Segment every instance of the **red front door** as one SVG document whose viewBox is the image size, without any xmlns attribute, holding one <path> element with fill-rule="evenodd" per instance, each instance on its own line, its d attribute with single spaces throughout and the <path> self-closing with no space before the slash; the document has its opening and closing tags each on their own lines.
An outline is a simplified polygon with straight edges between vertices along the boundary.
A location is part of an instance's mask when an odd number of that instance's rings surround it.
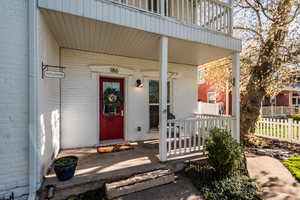
<svg viewBox="0 0 300 200">
<path fill-rule="evenodd" d="M 120 139 L 124 137 L 123 123 L 124 121 L 124 80 L 115 78 L 107 78 L 101 77 L 100 80 L 100 140 L 105 140 Z"/>
</svg>

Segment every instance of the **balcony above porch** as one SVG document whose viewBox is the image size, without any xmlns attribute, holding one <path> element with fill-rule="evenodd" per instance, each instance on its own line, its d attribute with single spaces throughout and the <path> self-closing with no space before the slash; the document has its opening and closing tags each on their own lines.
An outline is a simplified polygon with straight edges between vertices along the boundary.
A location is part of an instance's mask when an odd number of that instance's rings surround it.
<svg viewBox="0 0 300 200">
<path fill-rule="evenodd" d="M 95 43 L 95 38 L 90 36 L 103 35 L 100 39 L 108 39 L 107 41 L 121 40 L 126 44 L 126 39 L 131 42 L 133 38 L 138 40 L 141 47 L 146 41 L 149 46 L 156 45 L 155 41 L 162 35 L 170 37 L 175 41 L 173 47 L 182 49 L 193 46 L 196 47 L 187 52 L 194 55 L 196 51 L 204 54 L 214 52 L 218 58 L 226 56 L 234 52 L 241 51 L 241 41 L 232 37 L 232 18 L 231 5 L 217 0 L 166 0 L 164 5 L 160 0 L 55 0 L 39 0 L 39 6 L 48 18 L 49 23 L 53 33 L 59 36 L 58 41 L 64 47 L 84 49 L 78 45 L 83 40 L 94 40 L 89 43 Z M 174 58 L 174 62 L 190 64 L 202 64 L 210 60 L 204 59 L 205 56 L 201 56 L 197 54 L 193 61 L 179 61 Z M 94 47 L 89 49 L 86 43 L 85 50 L 94 51 L 99 51 Z M 77 45 L 70 44 L 70 40 L 76 40 Z M 155 56 L 148 55 L 146 59 L 154 59 Z M 117 55 L 122 55 L 122 52 L 112 52 Z M 137 48 L 136 51 L 141 52 L 146 55 L 144 52 Z M 196 57 L 203 62 L 195 61 Z M 104 32 L 111 38 L 107 38 Z M 130 55 L 124 55 L 125 56 L 133 57 Z M 178 55 L 183 52 L 177 52 Z M 102 48 L 101 52 L 105 52 Z M 193 55 L 185 55 L 190 57 Z M 127 38 L 123 36 L 127 35 Z M 112 46 L 112 43 L 108 43 Z"/>
</svg>

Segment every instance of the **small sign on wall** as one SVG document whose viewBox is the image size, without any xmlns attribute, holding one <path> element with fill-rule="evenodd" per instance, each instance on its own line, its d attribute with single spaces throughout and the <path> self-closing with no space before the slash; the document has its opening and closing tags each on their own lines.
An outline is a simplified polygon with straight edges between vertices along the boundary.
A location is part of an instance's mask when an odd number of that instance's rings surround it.
<svg viewBox="0 0 300 200">
<path fill-rule="evenodd" d="M 63 69 L 66 67 L 56 66 L 50 65 L 46 65 L 42 63 L 42 80 L 44 77 L 51 78 L 56 78 L 60 79 L 65 78 L 65 73 L 61 71 L 57 71 L 49 70 L 49 68 Z"/>
<path fill-rule="evenodd" d="M 44 77 L 51 78 L 57 78 L 61 79 L 65 77 L 65 73 L 64 72 L 54 71 L 50 71 L 46 70 L 48 71 L 44 71 Z"/>
</svg>

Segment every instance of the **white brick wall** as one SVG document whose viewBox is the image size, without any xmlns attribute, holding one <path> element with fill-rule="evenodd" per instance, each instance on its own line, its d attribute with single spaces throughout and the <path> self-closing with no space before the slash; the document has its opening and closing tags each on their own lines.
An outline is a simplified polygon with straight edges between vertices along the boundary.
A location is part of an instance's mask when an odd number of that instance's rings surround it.
<svg viewBox="0 0 300 200">
<path fill-rule="evenodd" d="M 60 146 L 60 136 L 59 138 L 60 130 L 60 124 L 59 120 L 60 110 L 60 89 L 59 80 L 54 78 L 46 78 L 42 79 L 42 72 L 41 67 L 42 63 L 52 65 L 59 65 L 59 47 L 56 41 L 48 27 L 46 21 L 43 16 L 39 11 L 38 14 L 38 42 L 39 48 L 38 52 L 39 62 L 39 67 L 38 98 L 39 104 L 38 108 L 39 124 L 39 143 L 40 157 L 40 176 L 45 175 L 46 172 L 53 159 L 57 154 L 59 150 Z M 54 68 L 50 68 L 50 70 L 58 70 Z"/>
<path fill-rule="evenodd" d="M 0 193 L 6 191 L 14 191 L 16 198 L 28 194 L 28 47 L 27 14 L 27 0 L 1 0 L 0 5 Z"/>
</svg>

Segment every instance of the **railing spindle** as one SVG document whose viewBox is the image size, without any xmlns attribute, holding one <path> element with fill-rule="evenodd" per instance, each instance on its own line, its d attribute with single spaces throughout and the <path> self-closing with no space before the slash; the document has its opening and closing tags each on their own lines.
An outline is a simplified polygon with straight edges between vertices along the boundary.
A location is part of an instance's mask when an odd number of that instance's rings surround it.
<svg viewBox="0 0 300 200">
<path fill-rule="evenodd" d="M 169 121 L 168 126 L 167 132 L 168 130 L 167 139 L 167 145 L 168 149 L 167 154 L 169 155 L 171 152 L 171 142 L 172 138 L 171 133 L 172 123 L 171 124 Z"/>
<path fill-rule="evenodd" d="M 297 125 L 297 129 L 296 134 L 297 132 L 297 137 L 295 139 L 299 141 L 300 141 L 300 124 L 298 120 Z"/>
<path fill-rule="evenodd" d="M 193 7 L 194 3 L 194 0 L 191 0 L 191 7 L 190 5 L 191 11 L 191 24 L 194 24 L 194 9 L 193 11 L 194 5 Z"/>
<path fill-rule="evenodd" d="M 179 140 L 179 154 L 182 154 L 182 125 L 180 121 L 179 126 L 179 138 L 178 136 Z"/>
</svg>

